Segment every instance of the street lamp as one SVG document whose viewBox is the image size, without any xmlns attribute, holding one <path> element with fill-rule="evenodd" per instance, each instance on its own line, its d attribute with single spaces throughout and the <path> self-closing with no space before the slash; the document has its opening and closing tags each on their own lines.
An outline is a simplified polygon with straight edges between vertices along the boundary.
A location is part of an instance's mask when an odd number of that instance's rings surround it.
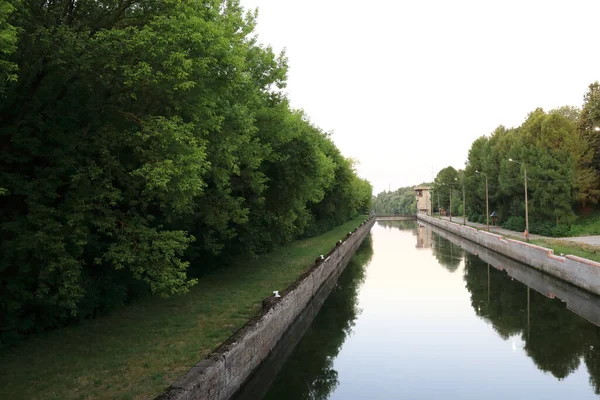
<svg viewBox="0 0 600 400">
<path fill-rule="evenodd" d="M 449 216 L 449 220 L 452 221 L 452 195 L 453 185 L 452 185 L 448 183 L 439 183 L 439 186 L 448 186 L 450 189 L 450 195 L 449 193 L 450 198 L 450 202 L 449 211 L 450 211 Z M 440 208 L 439 192 L 439 188 L 436 192 L 438 192 L 438 216 L 441 220 L 441 213 L 439 212 Z M 454 178 L 453 182 L 457 181 L 457 178 Z M 463 186 L 463 193 L 464 191 L 464 184 Z"/>
<path fill-rule="evenodd" d="M 527 241 L 529 241 L 528 217 L 528 204 L 527 183 L 526 166 L 524 162 L 517 161 L 510 158 L 509 157 L 509 161 L 517 163 L 523 165 L 524 171 L 524 176 L 525 198 L 525 203 L 526 221 L 526 225 L 525 236 Z"/>
<path fill-rule="evenodd" d="M 486 221 L 487 227 L 488 233 L 490 229 L 489 226 L 489 211 L 488 192 L 488 178 L 487 174 L 483 173 L 479 171 L 475 171 L 476 173 L 484 176 L 485 177 L 486 189 Z"/>
<path fill-rule="evenodd" d="M 463 177 L 463 225 L 467 226 L 466 225 L 466 193 L 464 180 L 464 174 Z"/>
<path fill-rule="evenodd" d="M 441 185 L 448 186 L 450 190 L 449 193 L 449 202 L 450 200 L 449 209 L 450 213 L 449 214 L 449 219 L 451 223 L 452 221 L 452 191 L 454 186 L 446 183 L 441 183 Z M 452 183 L 453 183 L 458 180 L 455 177 Z"/>
</svg>

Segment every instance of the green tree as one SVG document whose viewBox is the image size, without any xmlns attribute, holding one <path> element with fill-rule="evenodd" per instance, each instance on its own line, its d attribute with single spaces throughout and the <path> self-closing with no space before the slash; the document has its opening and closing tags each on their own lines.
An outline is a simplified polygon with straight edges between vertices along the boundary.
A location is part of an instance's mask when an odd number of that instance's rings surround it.
<svg viewBox="0 0 600 400">
<path fill-rule="evenodd" d="M 434 180 L 432 191 L 432 195 L 436 202 L 439 198 L 440 207 L 448 210 L 450 206 L 450 193 L 452 192 L 453 198 L 453 206 L 458 204 L 459 200 L 457 196 L 457 189 L 461 188 L 459 178 L 459 174 L 457 170 L 450 166 L 443 169 L 439 172 Z"/>
<path fill-rule="evenodd" d="M 49 328 L 77 319 L 87 318 L 141 294 L 152 293 L 165 296 L 186 292 L 205 271 L 232 258 L 263 251 L 303 235 L 319 232 L 369 209 L 372 196 L 370 183 L 358 177 L 351 161 L 342 156 L 329 136 L 313 125 L 303 113 L 292 109 L 280 90 L 286 85 L 287 65 L 285 54 L 277 54 L 255 41 L 256 12 L 246 12 L 237 0 L 154 0 L 20 2 L 13 0 L 0 4 L 0 166 L 0 287 L 5 288 L 0 299 L 0 337 Z"/>
</svg>

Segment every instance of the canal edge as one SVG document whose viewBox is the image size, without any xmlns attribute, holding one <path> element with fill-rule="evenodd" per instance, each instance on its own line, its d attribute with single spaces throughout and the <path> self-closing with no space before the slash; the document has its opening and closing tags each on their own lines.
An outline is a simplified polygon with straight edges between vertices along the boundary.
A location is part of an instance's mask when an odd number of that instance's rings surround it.
<svg viewBox="0 0 600 400">
<path fill-rule="evenodd" d="M 335 246 L 322 260 L 318 258 L 308 271 L 303 274 L 283 292 L 279 298 L 272 296 L 264 299 L 262 310 L 215 350 L 196 364 L 185 374 L 158 396 L 154 400 L 183 400 L 194 399 L 227 400 L 235 394 L 258 367 L 269 355 L 277 343 L 323 284 L 334 272 L 345 267 L 375 223 L 375 217 L 371 216 L 366 220 L 353 232 L 349 232 L 345 239 L 337 242 Z"/>
<path fill-rule="evenodd" d="M 461 225 L 451 222 L 430 217 L 418 213 L 417 219 L 438 227 L 515 260 L 567 282 L 596 295 L 600 295 L 600 263 L 573 255 L 557 256 L 552 249 L 504 237 L 500 235 L 480 230 L 470 226 Z"/>
</svg>

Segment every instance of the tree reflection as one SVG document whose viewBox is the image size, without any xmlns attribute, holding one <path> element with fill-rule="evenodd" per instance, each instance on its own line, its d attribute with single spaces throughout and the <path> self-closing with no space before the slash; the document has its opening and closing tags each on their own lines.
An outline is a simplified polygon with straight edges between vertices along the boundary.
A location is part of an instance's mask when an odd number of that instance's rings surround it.
<svg viewBox="0 0 600 400">
<path fill-rule="evenodd" d="M 595 341 L 594 344 L 590 344 L 588 350 L 587 348 L 584 354 L 584 359 L 588 372 L 590 375 L 589 379 L 590 385 L 594 388 L 595 394 L 600 394 L 600 334 L 597 329 L 594 337 Z"/>
<path fill-rule="evenodd" d="M 453 243 L 434 232 L 433 233 L 432 251 L 439 263 L 451 272 L 455 272 L 458 268 L 465 252 L 461 247 Z"/>
<path fill-rule="evenodd" d="M 510 278 L 503 272 L 489 266 L 475 255 L 466 254 L 464 279 L 471 296 L 471 304 L 477 315 L 490 322 L 497 333 L 505 340 L 516 334 L 520 334 L 525 344 L 525 351 L 539 369 L 550 373 L 558 379 L 563 379 L 576 370 L 583 359 L 590 375 L 589 381 L 596 393 L 600 395 L 600 328 L 567 309 L 560 299 L 550 299 L 519 282 Z M 529 305 L 527 293 L 529 289 Z"/>
<path fill-rule="evenodd" d="M 363 242 L 341 276 L 309 328 L 284 365 L 264 399 L 327 399 L 339 384 L 337 371 L 333 368 L 333 364 L 347 336 L 351 333 L 354 322 L 360 312 L 357 306 L 358 291 L 365 278 L 366 267 L 373 256 L 372 239 L 369 234 Z"/>
<path fill-rule="evenodd" d="M 413 220 L 402 221 L 396 220 L 398 221 L 392 221 L 378 220 L 377 223 L 378 225 L 391 230 L 395 229 L 402 230 L 411 230 L 416 235 L 417 222 Z"/>
<path fill-rule="evenodd" d="M 473 254 L 467 253 L 465 259 L 464 279 L 468 290 L 471 294 L 471 304 L 477 315 L 492 323 L 494 330 L 505 340 L 513 335 L 521 332 L 523 326 L 527 327 L 526 310 L 526 287 L 520 283 L 507 277 L 505 273 L 492 267 L 488 268 L 487 264 Z M 488 288 L 488 270 L 490 283 Z"/>
</svg>

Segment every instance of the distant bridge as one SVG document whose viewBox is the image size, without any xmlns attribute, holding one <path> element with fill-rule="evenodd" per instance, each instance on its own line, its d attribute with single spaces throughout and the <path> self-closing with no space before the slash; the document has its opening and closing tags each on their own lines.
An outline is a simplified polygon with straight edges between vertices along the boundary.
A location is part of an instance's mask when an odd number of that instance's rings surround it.
<svg viewBox="0 0 600 400">
<path fill-rule="evenodd" d="M 387 221 L 398 221 L 415 220 L 417 219 L 415 214 L 405 214 L 401 215 L 376 215 L 376 220 Z"/>
</svg>

